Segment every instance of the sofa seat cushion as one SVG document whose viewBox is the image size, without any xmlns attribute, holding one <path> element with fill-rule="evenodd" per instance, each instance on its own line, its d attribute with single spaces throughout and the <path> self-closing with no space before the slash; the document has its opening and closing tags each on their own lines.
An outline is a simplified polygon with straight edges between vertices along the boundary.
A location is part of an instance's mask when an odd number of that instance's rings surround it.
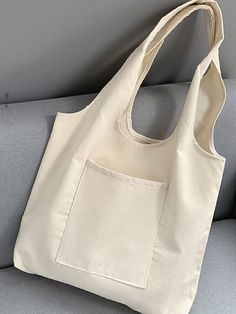
<svg viewBox="0 0 236 314">
<path fill-rule="evenodd" d="M 197 294 L 191 310 L 190 314 L 236 314 L 236 232 L 236 220 L 232 219 L 227 220 L 217 221 L 212 224 L 212 226 L 202 266 L 202 270 L 200 276 Z"/>
<path fill-rule="evenodd" d="M 3 314 L 130 314 L 137 313 L 124 305 L 114 302 L 75 287 L 71 286 L 36 275 L 25 273 L 13 267 L 11 267 L 0 270 L 0 313 Z"/>
<path fill-rule="evenodd" d="M 120 314 L 137 313 L 124 305 L 105 299 L 101 297 L 77 288 L 36 275 L 25 273 L 13 267 L 0 269 L 0 314 L 7 314 L 13 313 L 22 314 L 66 314 Z M 202 267 L 197 294 L 191 310 L 190 314 L 221 314 L 223 313 L 232 314 L 236 313 L 236 220 L 230 219 L 213 222 Z"/>
</svg>

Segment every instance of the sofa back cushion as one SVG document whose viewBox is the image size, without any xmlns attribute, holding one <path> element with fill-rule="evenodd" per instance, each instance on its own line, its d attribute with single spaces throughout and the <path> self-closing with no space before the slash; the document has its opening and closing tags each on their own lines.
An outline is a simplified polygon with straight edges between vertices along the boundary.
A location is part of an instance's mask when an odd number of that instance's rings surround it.
<svg viewBox="0 0 236 314">
<path fill-rule="evenodd" d="M 48 141 L 55 117 L 57 112 L 73 112 L 81 110 L 92 101 L 96 94 L 74 96 L 38 101 L 0 105 L 0 231 L 0 268 L 13 264 L 13 250 L 21 219 L 42 157 Z M 173 84 L 141 87 L 136 97 L 133 109 L 133 126 L 136 131 L 150 137 L 162 139 L 168 136 L 173 130 L 183 107 L 183 102 L 189 87 L 189 83 L 177 83 Z M 215 126 L 215 145 L 218 152 L 227 158 L 226 167 L 215 212 L 214 220 L 230 217 L 230 213 L 232 208 L 234 188 L 232 187 L 235 178 L 236 160 L 236 147 L 235 143 L 236 125 L 235 121 L 236 113 L 236 80 L 225 80 L 227 92 L 227 99 L 223 110 Z"/>
</svg>

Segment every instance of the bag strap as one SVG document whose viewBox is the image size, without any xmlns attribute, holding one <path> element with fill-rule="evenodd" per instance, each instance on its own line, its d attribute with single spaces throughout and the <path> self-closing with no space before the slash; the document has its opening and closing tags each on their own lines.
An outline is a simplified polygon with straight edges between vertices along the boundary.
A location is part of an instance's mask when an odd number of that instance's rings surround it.
<svg viewBox="0 0 236 314">
<path fill-rule="evenodd" d="M 172 31 L 175 28 L 188 16 L 195 11 L 202 9 L 206 9 L 206 15 L 207 29 L 209 44 L 211 49 L 206 57 L 202 61 L 199 65 L 206 63 L 206 61 L 211 61 L 213 59 L 220 72 L 220 70 L 217 51 L 220 45 L 224 38 L 223 27 L 222 15 L 219 6 L 215 0 L 191 0 L 173 10 L 162 18 L 156 26 L 146 38 L 139 46 L 136 50 L 143 50 L 143 58 L 141 66 L 142 71 L 143 64 L 147 63 L 144 69 L 139 77 L 135 90 L 139 89 L 137 85 L 141 85 L 142 81 L 149 70 L 155 58 L 165 39 Z"/>
<path fill-rule="evenodd" d="M 165 39 L 174 28 L 183 20 L 193 12 L 202 9 L 206 11 L 206 15 L 207 30 L 210 50 L 208 54 L 200 63 L 197 67 L 186 99 L 186 103 L 190 97 L 195 95 L 195 102 L 192 98 L 190 104 L 183 107 L 192 107 L 190 108 L 184 108 L 183 113 L 188 109 L 191 110 L 188 123 L 190 127 L 193 127 L 197 106 L 197 98 L 200 82 L 204 74 L 210 65 L 211 69 L 216 68 L 221 79 L 221 74 L 219 58 L 219 48 L 224 38 L 223 24 L 221 11 L 216 1 L 214 0 L 192 0 L 178 7 L 163 17 L 153 30 L 134 52 L 141 51 L 143 56 L 138 78 L 126 108 L 127 124 L 131 119 L 131 115 L 134 99 L 143 80 L 150 68 L 155 58 Z"/>
</svg>

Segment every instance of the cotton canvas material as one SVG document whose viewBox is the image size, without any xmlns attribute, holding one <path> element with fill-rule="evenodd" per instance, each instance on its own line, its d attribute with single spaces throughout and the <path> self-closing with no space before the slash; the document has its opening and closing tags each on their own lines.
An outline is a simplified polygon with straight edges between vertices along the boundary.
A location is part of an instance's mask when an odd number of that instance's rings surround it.
<svg viewBox="0 0 236 314">
<path fill-rule="evenodd" d="M 120 69 L 91 102 L 83 110 L 73 113 L 57 113 L 51 134 L 23 215 L 14 250 L 14 265 L 23 271 L 36 274 L 69 284 L 124 304 L 137 311 L 146 314 L 184 314 L 189 312 L 196 294 L 202 262 L 224 170 L 226 158 L 217 153 L 214 146 L 214 126 L 225 102 L 226 91 L 221 75 L 219 59 L 219 48 L 224 36 L 221 10 L 215 0 L 206 1 L 192 0 L 181 5 L 163 17 L 142 43 L 134 50 Z M 164 140 L 152 139 L 136 132 L 132 127 L 132 107 L 139 88 L 166 37 L 182 20 L 196 10 L 205 10 L 207 31 L 209 36 L 209 52 L 196 68 L 179 120 L 172 134 Z"/>
</svg>

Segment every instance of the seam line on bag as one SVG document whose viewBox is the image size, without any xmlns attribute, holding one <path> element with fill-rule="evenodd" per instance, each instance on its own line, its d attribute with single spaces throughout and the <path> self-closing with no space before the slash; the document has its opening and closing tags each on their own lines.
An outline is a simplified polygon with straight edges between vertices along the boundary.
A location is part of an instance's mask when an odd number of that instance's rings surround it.
<svg viewBox="0 0 236 314">
<path fill-rule="evenodd" d="M 147 286 L 151 269 L 153 263 L 153 259 L 156 246 L 159 236 L 159 230 L 161 222 L 162 217 L 164 212 L 165 207 L 168 194 L 169 187 L 169 183 L 168 182 L 168 187 L 165 193 L 165 198 L 164 196 L 163 204 L 160 216 L 158 222 L 157 226 L 157 230 L 153 246 L 151 258 L 148 271 L 146 277 L 146 288 Z"/>
<path fill-rule="evenodd" d="M 145 186 L 151 189 L 156 190 L 159 188 L 162 188 L 166 190 L 167 188 L 168 183 L 164 181 L 153 181 L 137 177 L 133 177 L 126 174 L 120 173 L 97 164 L 96 162 L 91 159 L 88 159 L 89 164 L 89 168 L 90 167 L 94 169 L 98 172 L 112 177 L 115 179 L 122 180 L 129 184 L 131 184 Z"/>
<path fill-rule="evenodd" d="M 64 228 L 59 244 L 59 246 L 56 254 L 55 261 L 57 261 L 58 257 L 61 247 L 66 231 L 68 227 L 70 215 L 72 210 L 73 209 L 76 196 L 81 182 L 86 168 L 87 168 L 88 159 L 87 159 L 84 164 L 81 175 L 79 177 L 74 194 L 71 205 L 67 214 L 66 222 Z"/>
</svg>

